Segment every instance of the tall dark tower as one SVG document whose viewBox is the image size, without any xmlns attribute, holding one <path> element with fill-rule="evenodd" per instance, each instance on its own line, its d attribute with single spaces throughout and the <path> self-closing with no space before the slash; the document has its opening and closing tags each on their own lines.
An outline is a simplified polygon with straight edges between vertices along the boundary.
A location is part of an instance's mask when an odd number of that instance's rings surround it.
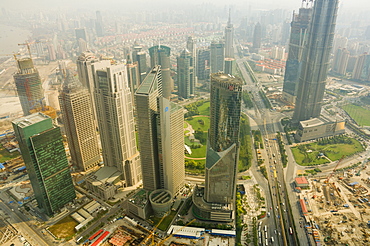
<svg viewBox="0 0 370 246">
<path fill-rule="evenodd" d="M 157 45 L 150 48 L 149 47 L 150 60 L 150 64 L 151 68 L 152 68 L 157 65 L 161 65 L 162 77 L 162 83 L 163 97 L 167 98 L 168 99 L 170 98 L 173 87 L 172 79 L 170 75 L 170 54 L 171 50 L 169 47 L 162 45 Z"/>
<path fill-rule="evenodd" d="M 300 74 L 295 110 L 293 116 L 293 121 L 296 122 L 307 120 L 311 118 L 315 118 L 320 116 L 325 87 L 329 65 L 329 58 L 333 43 L 335 25 L 337 14 L 339 0 L 316 0 L 313 9 L 312 20 L 309 27 L 308 36 L 308 41 L 304 49 Z"/>
<path fill-rule="evenodd" d="M 39 208 L 43 210 L 47 215 L 51 216 L 57 212 L 68 203 L 73 201 L 76 196 L 63 143 L 61 132 L 59 127 L 53 125 L 51 118 L 41 113 L 36 113 L 17 119 L 12 122 L 13 128 L 21 150 L 23 159 L 25 163 L 30 180 Z"/>
<path fill-rule="evenodd" d="M 190 96 L 194 94 L 195 92 L 195 81 L 194 64 L 194 60 L 190 51 L 186 49 L 185 48 L 177 58 L 177 72 L 178 92 L 179 96 L 185 99 L 190 98 Z"/>
<path fill-rule="evenodd" d="M 241 108 L 241 103 L 242 87 L 243 83 L 241 79 L 233 76 L 222 73 L 211 74 L 210 113 L 210 126 L 208 134 L 205 175 L 205 184 L 204 188 L 196 188 L 195 194 L 203 193 L 202 198 L 197 198 L 193 197 L 194 203 L 193 214 L 197 217 L 207 220 L 222 221 L 232 221 L 234 208 L 236 187 L 236 176 L 239 153 L 239 132 Z"/>
<path fill-rule="evenodd" d="M 308 28 L 310 21 L 312 13 L 312 5 L 309 7 L 301 7 L 298 14 L 293 14 L 293 18 L 291 24 L 291 31 L 289 45 L 288 57 L 286 63 L 286 67 L 284 79 L 283 90 L 283 100 L 291 104 L 295 104 L 297 94 L 299 75 L 299 66 L 301 62 L 304 45 L 307 40 L 307 36 Z"/>
<path fill-rule="evenodd" d="M 253 36 L 253 52 L 259 53 L 258 52 L 261 47 L 262 32 L 262 28 L 260 23 L 258 22 L 255 26 Z"/>
<path fill-rule="evenodd" d="M 103 23 L 101 13 L 100 11 L 96 11 L 96 17 L 95 28 L 97 36 L 100 37 L 104 36 L 103 25 Z"/>
</svg>

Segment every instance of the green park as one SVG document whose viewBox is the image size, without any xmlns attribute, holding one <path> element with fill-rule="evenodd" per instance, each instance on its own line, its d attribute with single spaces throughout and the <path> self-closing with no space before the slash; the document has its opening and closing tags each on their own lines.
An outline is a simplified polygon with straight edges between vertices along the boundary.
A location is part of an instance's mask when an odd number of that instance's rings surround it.
<svg viewBox="0 0 370 246">
<path fill-rule="evenodd" d="M 358 140 L 348 137 L 344 135 L 340 135 L 325 139 L 321 139 L 316 142 L 305 144 L 301 144 L 297 146 L 291 148 L 293 154 L 295 159 L 296 163 L 303 166 L 310 166 L 323 164 L 333 162 L 338 160 L 342 158 L 342 156 L 347 157 L 363 151 L 364 151 L 364 147 L 362 145 Z"/>
<path fill-rule="evenodd" d="M 364 108 L 358 105 L 352 104 L 348 104 L 341 107 L 351 116 L 351 118 L 355 120 L 358 125 L 363 126 L 370 126 L 370 110 Z"/>
</svg>

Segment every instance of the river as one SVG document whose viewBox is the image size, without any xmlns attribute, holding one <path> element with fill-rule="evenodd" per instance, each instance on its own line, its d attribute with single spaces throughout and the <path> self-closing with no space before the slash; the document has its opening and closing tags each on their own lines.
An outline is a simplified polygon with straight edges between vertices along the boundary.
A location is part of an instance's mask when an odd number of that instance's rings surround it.
<svg viewBox="0 0 370 246">
<path fill-rule="evenodd" d="M 18 46 L 18 43 L 24 43 L 30 36 L 31 38 L 31 31 L 22 28 L 10 26 L 2 24 L 0 24 L 0 57 L 5 55 L 7 54 L 11 54 L 14 52 L 18 52 L 19 49 L 24 47 Z"/>
</svg>

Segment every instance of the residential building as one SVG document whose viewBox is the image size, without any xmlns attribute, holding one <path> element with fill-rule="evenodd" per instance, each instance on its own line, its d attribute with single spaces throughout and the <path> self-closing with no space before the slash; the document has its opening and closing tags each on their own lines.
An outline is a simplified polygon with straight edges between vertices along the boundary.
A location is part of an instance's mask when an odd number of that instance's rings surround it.
<svg viewBox="0 0 370 246">
<path fill-rule="evenodd" d="M 17 119 L 12 122 L 15 133 L 27 170 L 36 200 L 40 209 L 49 216 L 51 216 L 62 209 L 66 204 L 73 201 L 76 196 L 69 168 L 62 137 L 59 127 L 53 125 L 51 118 L 41 113 L 35 113 L 30 115 Z"/>
</svg>

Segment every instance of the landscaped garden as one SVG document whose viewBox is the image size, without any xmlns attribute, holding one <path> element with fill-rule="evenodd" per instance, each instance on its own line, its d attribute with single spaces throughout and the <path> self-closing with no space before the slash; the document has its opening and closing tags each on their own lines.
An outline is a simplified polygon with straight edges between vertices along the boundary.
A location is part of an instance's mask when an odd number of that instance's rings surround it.
<svg viewBox="0 0 370 246">
<path fill-rule="evenodd" d="M 317 142 L 306 144 L 299 145 L 295 147 L 291 148 L 293 154 L 296 162 L 300 165 L 307 166 L 318 165 L 331 162 L 338 160 L 343 156 L 347 157 L 352 155 L 356 153 L 364 151 L 364 148 L 358 140 L 342 135 L 324 139 L 318 140 Z"/>
</svg>

